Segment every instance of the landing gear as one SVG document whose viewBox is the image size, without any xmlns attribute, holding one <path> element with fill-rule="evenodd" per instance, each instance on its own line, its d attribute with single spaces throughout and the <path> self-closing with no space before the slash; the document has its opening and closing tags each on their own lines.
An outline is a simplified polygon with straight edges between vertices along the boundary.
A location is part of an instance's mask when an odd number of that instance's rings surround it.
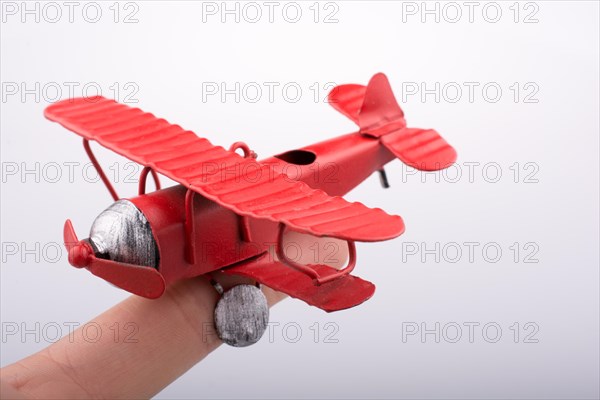
<svg viewBox="0 0 600 400">
<path fill-rule="evenodd" d="M 237 285 L 224 292 L 218 283 L 215 287 L 222 295 L 217 304 L 214 313 L 214 321 L 217 334 L 222 341 L 227 344 L 236 347 L 245 347 L 258 342 L 264 333 L 267 327 L 269 319 L 269 310 L 266 298 L 258 286 L 246 284 Z"/>
</svg>

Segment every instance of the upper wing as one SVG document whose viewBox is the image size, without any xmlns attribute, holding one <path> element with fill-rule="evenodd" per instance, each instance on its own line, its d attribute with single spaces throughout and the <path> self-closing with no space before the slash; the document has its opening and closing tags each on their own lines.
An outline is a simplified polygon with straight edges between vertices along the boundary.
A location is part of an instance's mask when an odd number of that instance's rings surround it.
<svg viewBox="0 0 600 400">
<path fill-rule="evenodd" d="M 339 197 L 332 197 L 299 181 L 295 181 L 250 158 L 244 158 L 234 152 L 212 145 L 209 141 L 153 115 L 102 97 L 63 100 L 46 108 L 45 117 L 90 140 L 95 140 L 104 146 L 142 165 L 147 166 L 227 208 L 241 215 L 267 219 L 284 223 L 293 229 L 319 236 L 329 236 L 358 241 L 375 241 L 391 239 L 403 233 L 404 225 L 401 217 L 389 215 L 380 209 L 371 209 L 358 202 L 350 203 Z"/>
<path fill-rule="evenodd" d="M 272 258 L 271 254 L 267 253 L 257 259 L 246 262 L 223 270 L 226 274 L 240 275 L 259 282 L 273 289 L 304 301 L 309 304 L 329 312 L 350 308 L 358 305 L 371 298 L 376 288 L 372 283 L 352 275 L 344 275 L 334 280 L 319 286 L 315 285 L 312 279 L 303 273 Z M 338 272 L 336 269 L 323 265 L 312 266 L 320 275 L 324 276 Z"/>
</svg>

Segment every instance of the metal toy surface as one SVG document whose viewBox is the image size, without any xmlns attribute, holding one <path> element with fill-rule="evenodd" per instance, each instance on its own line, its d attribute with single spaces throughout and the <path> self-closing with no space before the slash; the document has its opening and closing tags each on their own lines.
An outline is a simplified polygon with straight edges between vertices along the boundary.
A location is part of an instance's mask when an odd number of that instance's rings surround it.
<svg viewBox="0 0 600 400">
<path fill-rule="evenodd" d="M 339 85 L 328 95 L 332 106 L 358 124 L 359 131 L 299 149 L 286 152 L 262 161 L 243 143 L 236 143 L 227 150 L 151 114 L 101 97 L 60 101 L 48 107 L 45 116 L 83 137 L 85 149 L 116 202 L 94 221 L 89 239 L 79 240 L 69 219 L 64 225 L 64 238 L 69 254 L 69 262 L 76 267 L 84 267 L 94 274 L 129 292 L 149 298 L 160 297 L 169 283 L 217 271 L 246 277 L 327 311 L 334 311 L 356 306 L 371 297 L 375 288 L 373 284 L 350 274 L 356 263 L 355 241 L 371 242 L 391 239 L 403 233 L 404 225 L 401 218 L 359 203 L 350 203 L 340 197 L 378 170 L 383 184 L 388 186 L 383 166 L 395 158 L 420 170 L 439 170 L 452 164 L 456 158 L 456 151 L 434 130 L 407 128 L 403 112 L 394 97 L 385 74 L 376 74 L 367 85 Z M 323 237 L 336 237 L 347 241 L 350 255 L 349 265 L 340 270 L 324 265 L 303 265 L 287 257 L 282 244 L 286 229 Z M 145 167 L 140 177 L 139 195 L 127 200 L 119 198 L 90 149 L 91 140 Z M 167 176 L 181 185 L 160 190 L 157 173 Z M 153 176 L 158 190 L 146 194 L 146 178 L 149 173 Z M 335 168 L 335 179 L 327 179 L 327 171 L 315 172 L 315 166 Z M 277 258 L 268 251 L 274 244 Z M 243 158 L 235 150 L 244 150 Z"/>
</svg>

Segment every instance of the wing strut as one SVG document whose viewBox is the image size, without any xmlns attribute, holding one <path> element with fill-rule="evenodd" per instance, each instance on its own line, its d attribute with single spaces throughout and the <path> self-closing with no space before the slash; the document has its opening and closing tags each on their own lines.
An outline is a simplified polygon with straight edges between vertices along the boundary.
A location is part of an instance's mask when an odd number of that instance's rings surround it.
<svg viewBox="0 0 600 400">
<path fill-rule="evenodd" d="M 140 175 L 138 189 L 138 195 L 143 195 L 146 191 L 146 184 L 147 176 L 149 172 L 152 174 L 155 185 L 155 190 L 160 190 L 161 186 L 160 181 L 158 175 L 155 170 L 147 166 L 143 168 L 143 169 Z"/>
<path fill-rule="evenodd" d="M 185 198 L 185 257 L 189 264 L 195 264 L 195 236 L 194 209 L 194 197 L 196 193 L 193 189 L 188 188 Z"/>
<path fill-rule="evenodd" d="M 90 160 L 95 168 L 101 179 L 110 193 L 114 201 L 116 201 L 120 198 L 109 180 L 103 170 L 97 159 L 93 153 L 90 146 L 88 139 L 84 138 L 83 141 L 84 148 Z"/>
<path fill-rule="evenodd" d="M 356 264 L 356 249 L 354 241 L 349 240 L 347 241 L 349 250 L 349 261 L 347 266 L 340 270 L 333 270 L 335 272 L 322 275 L 317 272 L 314 267 L 319 267 L 312 265 L 305 265 L 298 263 L 287 257 L 284 250 L 283 241 L 283 235 L 286 229 L 286 224 L 280 222 L 279 227 L 276 251 L 277 256 L 282 263 L 299 271 L 310 277 L 312 279 L 315 286 L 319 286 L 337 279 L 349 274 L 354 268 Z M 326 270 L 330 272 L 331 268 Z"/>
</svg>

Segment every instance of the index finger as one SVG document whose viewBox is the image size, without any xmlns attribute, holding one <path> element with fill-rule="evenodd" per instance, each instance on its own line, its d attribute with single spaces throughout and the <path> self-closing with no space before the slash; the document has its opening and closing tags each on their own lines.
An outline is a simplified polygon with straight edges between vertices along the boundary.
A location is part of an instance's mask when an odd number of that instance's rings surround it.
<svg viewBox="0 0 600 400">
<path fill-rule="evenodd" d="M 60 398 L 70 397 L 75 398 L 145 398 L 153 396 L 215 349 L 221 344 L 215 331 L 213 320 L 213 313 L 219 295 L 206 278 L 200 277 L 178 282 L 168 288 L 162 298 L 151 300 L 133 295 L 94 319 L 101 333 L 129 326 L 137 330 L 132 340 L 126 340 L 121 336 L 119 341 L 111 334 L 103 334 L 93 343 L 86 339 L 80 328 L 42 351 L 0 370 L 2 380 L 27 397 Z M 269 306 L 286 297 L 282 293 L 263 287 Z M 226 286 L 245 281 L 236 277 L 219 277 L 220 281 Z M 299 234 L 292 234 L 287 239 L 306 244 L 309 239 Z M 346 253 L 342 251 L 335 256 L 339 268 L 345 259 Z"/>
</svg>

